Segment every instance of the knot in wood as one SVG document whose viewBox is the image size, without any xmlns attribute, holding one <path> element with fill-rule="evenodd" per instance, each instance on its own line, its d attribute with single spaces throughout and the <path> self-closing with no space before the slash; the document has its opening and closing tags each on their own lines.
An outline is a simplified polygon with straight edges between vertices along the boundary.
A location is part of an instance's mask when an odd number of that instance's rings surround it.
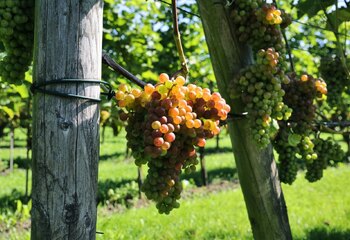
<svg viewBox="0 0 350 240">
<path fill-rule="evenodd" d="M 66 131 L 68 130 L 71 125 L 72 127 L 72 122 L 67 120 L 64 120 L 59 123 L 59 127 L 63 130 Z"/>
<path fill-rule="evenodd" d="M 75 201 L 74 203 L 68 204 L 65 205 L 64 210 L 64 222 L 67 224 L 72 224 L 77 222 L 79 217 L 79 208 L 77 203 Z"/>
</svg>

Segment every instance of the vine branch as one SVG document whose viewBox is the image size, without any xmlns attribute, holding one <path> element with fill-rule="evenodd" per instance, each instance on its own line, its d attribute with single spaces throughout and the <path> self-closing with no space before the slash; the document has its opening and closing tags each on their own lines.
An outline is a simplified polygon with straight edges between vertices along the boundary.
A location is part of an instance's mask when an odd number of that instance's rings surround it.
<svg viewBox="0 0 350 240">
<path fill-rule="evenodd" d="M 349 121 L 345 121 L 343 122 L 317 122 L 315 127 L 320 131 L 322 132 L 334 134 L 340 134 L 345 136 L 346 135 L 350 135 L 350 132 L 344 131 L 335 130 L 330 127 L 341 127 L 345 128 L 350 126 L 350 122 Z"/>
<path fill-rule="evenodd" d="M 176 0 L 172 0 L 172 5 L 173 21 L 174 35 L 176 47 L 178 52 L 181 64 L 181 71 L 183 74 L 186 79 L 189 71 L 184 53 L 182 45 L 181 38 L 178 26 L 178 16 L 177 11 Z"/>
<path fill-rule="evenodd" d="M 112 68 L 114 71 L 119 73 L 132 82 L 136 84 L 141 87 L 143 87 L 147 84 L 146 83 L 139 79 L 134 75 L 125 69 L 113 60 L 106 52 L 102 53 L 102 62 Z"/>
</svg>

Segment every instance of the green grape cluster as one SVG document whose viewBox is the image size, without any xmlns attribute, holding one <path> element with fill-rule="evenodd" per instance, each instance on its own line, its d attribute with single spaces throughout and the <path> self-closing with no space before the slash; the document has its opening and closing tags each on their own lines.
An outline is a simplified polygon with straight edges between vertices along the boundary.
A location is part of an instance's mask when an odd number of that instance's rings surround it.
<svg viewBox="0 0 350 240">
<path fill-rule="evenodd" d="M 306 164 L 306 171 L 305 178 L 310 182 L 314 182 L 321 179 L 323 176 L 323 172 L 324 166 L 323 159 L 316 159 L 312 161 L 307 163 Z"/>
<path fill-rule="evenodd" d="M 299 78 L 294 74 L 289 75 L 290 82 L 282 86 L 285 91 L 283 102 L 293 109 L 292 114 L 288 120 L 284 122 L 280 122 L 280 127 L 279 132 L 273 143 L 276 150 L 279 154 L 279 167 L 283 174 L 281 174 L 281 181 L 287 183 L 291 184 L 295 179 L 298 165 L 294 165 L 298 162 L 297 154 L 302 160 L 304 165 L 309 166 L 318 164 L 318 154 L 314 148 L 315 144 L 309 136 L 313 133 L 313 128 L 312 124 L 315 118 L 316 107 L 315 102 L 316 99 L 322 99 L 327 92 L 326 84 L 323 80 L 314 78 L 310 75 L 304 74 Z M 286 154 L 284 148 L 292 148 L 295 154 Z"/>
<path fill-rule="evenodd" d="M 305 135 L 303 135 L 300 144 L 298 145 L 299 149 L 299 154 L 301 155 L 302 159 L 304 159 L 307 161 L 305 162 L 310 162 L 316 160 L 318 157 L 317 153 L 314 150 L 314 144 L 310 137 Z"/>
<path fill-rule="evenodd" d="M 147 198 L 155 201 L 159 213 L 169 214 L 172 209 L 180 207 L 178 200 L 181 196 L 182 186 L 179 176 L 183 169 L 187 174 L 195 171 L 198 161 L 195 147 L 204 147 L 207 139 L 211 138 L 220 133 L 219 120 L 226 120 L 230 108 L 218 92 L 211 93 L 209 89 L 203 89 L 193 84 L 185 85 L 184 77 L 177 77 L 174 81 L 165 74 L 160 74 L 159 83 L 155 86 L 147 84 L 142 91 L 138 89 L 130 89 L 125 85 L 120 85 L 115 97 L 118 101 L 118 106 L 124 109 L 120 114 L 120 119 L 129 123 L 126 128 L 128 145 L 132 150 L 136 165 L 148 164 L 148 173 L 141 190 L 146 194 Z"/>
<path fill-rule="evenodd" d="M 329 90 L 329 95 L 327 96 L 327 100 L 328 104 L 332 107 L 338 107 L 344 105 L 344 99 L 342 95 L 344 93 L 350 94 L 350 79 L 348 79 L 341 62 L 340 58 L 336 56 L 328 56 L 326 57 L 322 57 L 320 63 L 319 70 L 321 75 L 326 82 Z"/>
<path fill-rule="evenodd" d="M 296 155 L 298 151 L 298 147 L 294 145 L 293 146 L 288 143 L 288 132 L 284 131 L 280 131 L 274 140 L 273 145 L 275 149 L 278 153 L 279 155 L 278 159 L 279 159 L 278 169 L 280 181 L 281 181 L 288 184 L 292 184 L 295 180 L 297 175 L 298 168 L 298 159 Z"/>
<path fill-rule="evenodd" d="M 232 82 L 230 87 L 231 91 L 230 96 L 233 99 L 240 97 L 245 105 L 245 109 L 248 113 L 254 138 L 260 147 L 263 148 L 267 146 L 270 142 L 270 135 L 274 120 L 287 120 L 291 115 L 292 110 L 288 106 L 283 103 L 283 97 L 285 92 L 282 88 L 282 83 L 288 83 L 289 79 L 285 77 L 285 76 L 278 66 L 279 62 L 279 54 L 274 49 L 270 48 L 266 50 L 260 50 L 257 54 L 256 63 L 242 70 L 241 74 L 236 78 Z"/>
<path fill-rule="evenodd" d="M 0 0 L 0 40 L 5 47 L 6 55 L 0 62 L 0 75 L 3 80 L 13 84 L 21 84 L 25 77 L 25 73 L 28 69 L 32 60 L 33 43 L 34 33 L 33 31 L 34 27 L 34 0 Z"/>
<path fill-rule="evenodd" d="M 273 4 L 268 4 L 261 0 L 253 0 L 249 1 L 243 0 L 235 0 L 232 4 L 231 16 L 238 34 L 238 38 L 240 42 L 246 42 L 253 47 L 254 52 L 260 49 L 265 49 L 273 46 L 281 55 L 285 55 L 285 49 L 282 36 L 280 29 L 288 26 L 291 22 L 291 17 L 283 11 L 278 9 Z"/>
<path fill-rule="evenodd" d="M 315 147 L 315 151 L 318 155 L 318 158 L 315 160 L 307 162 L 306 167 L 307 171 L 305 177 L 308 181 L 313 182 L 317 181 L 321 179 L 323 175 L 323 170 L 330 166 L 334 165 L 338 162 L 340 162 L 344 159 L 345 153 L 341 148 L 339 144 L 334 142 L 331 138 L 326 139 L 316 138 L 314 141 Z"/>
</svg>

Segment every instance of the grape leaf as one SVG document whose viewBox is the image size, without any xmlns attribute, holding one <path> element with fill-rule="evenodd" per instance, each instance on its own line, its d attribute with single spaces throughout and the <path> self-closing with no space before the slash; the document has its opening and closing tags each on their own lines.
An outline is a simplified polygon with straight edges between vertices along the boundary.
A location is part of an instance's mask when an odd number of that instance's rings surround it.
<svg viewBox="0 0 350 240">
<path fill-rule="evenodd" d="M 302 1 L 299 1 L 297 5 L 296 6 L 298 10 L 297 14 L 298 18 L 300 18 L 306 14 L 307 14 L 309 18 L 311 18 L 315 16 L 318 12 L 324 8 L 325 9 L 330 6 L 334 4 L 334 0 L 324 0 L 320 1 L 310 0 L 306 0 Z"/>
<path fill-rule="evenodd" d="M 338 31 L 338 28 L 341 23 L 348 21 L 350 21 L 350 9 L 344 8 L 340 8 L 336 11 L 334 11 L 328 14 L 328 16 L 326 28 L 327 29 L 331 31 Z M 334 26 L 334 30 L 333 28 Z"/>
<path fill-rule="evenodd" d="M 15 86 L 13 87 L 17 93 L 20 93 L 18 94 L 22 97 L 20 98 L 28 98 L 29 96 L 28 88 L 24 85 L 18 85 L 20 86 Z"/>
<path fill-rule="evenodd" d="M 0 106 L 0 110 L 3 110 L 10 118 L 11 120 L 14 116 L 14 111 L 10 108 L 6 106 Z"/>
<path fill-rule="evenodd" d="M 288 136 L 288 143 L 290 146 L 294 146 L 294 147 L 298 145 L 300 142 L 302 138 L 301 135 L 297 134 L 292 134 Z"/>
</svg>

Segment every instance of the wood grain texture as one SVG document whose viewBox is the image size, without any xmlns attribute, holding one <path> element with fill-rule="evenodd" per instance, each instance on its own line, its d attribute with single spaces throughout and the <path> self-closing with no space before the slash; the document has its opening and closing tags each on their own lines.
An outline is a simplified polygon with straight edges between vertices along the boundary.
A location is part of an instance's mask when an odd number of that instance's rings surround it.
<svg viewBox="0 0 350 240">
<path fill-rule="evenodd" d="M 62 98 L 46 94 L 36 93 L 34 97 L 33 114 L 33 177 L 32 197 L 33 203 L 31 236 L 33 240 L 40 239 L 95 239 L 96 225 L 96 203 L 99 148 L 99 106 L 95 103 L 73 98 Z M 42 0 L 36 0 L 36 7 L 34 61 L 34 82 L 38 83 L 65 78 L 92 79 L 100 79 L 101 75 L 102 37 L 102 0 L 64 0 L 60 1 Z M 60 84 L 48 86 L 47 89 L 99 98 L 100 92 L 100 85 L 85 83 L 83 84 Z"/>
<path fill-rule="evenodd" d="M 237 168 L 240 182 L 246 204 L 247 210 L 253 233 L 255 239 L 292 239 L 291 234 L 286 207 L 274 159 L 271 145 L 264 150 L 260 150 L 255 143 L 251 131 L 248 119 L 234 119 L 229 122 L 229 129 Z M 248 47 L 238 43 L 235 36 L 231 21 L 224 6 L 227 2 L 223 0 L 197 0 L 214 71 L 219 89 L 223 96 L 228 99 L 230 89 L 227 88 L 229 82 L 238 74 L 240 69 L 253 61 L 251 51 Z M 238 99 L 231 103 L 232 112 L 240 114 L 243 110 L 243 103 Z"/>
</svg>

